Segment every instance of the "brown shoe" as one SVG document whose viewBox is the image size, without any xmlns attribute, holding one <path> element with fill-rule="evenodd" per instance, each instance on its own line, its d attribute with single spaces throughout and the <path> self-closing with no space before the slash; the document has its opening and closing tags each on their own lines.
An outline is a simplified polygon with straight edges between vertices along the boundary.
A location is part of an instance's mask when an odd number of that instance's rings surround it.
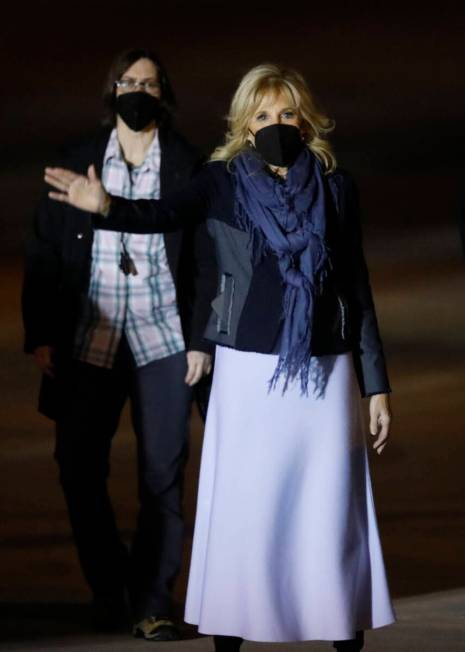
<svg viewBox="0 0 465 652">
<path fill-rule="evenodd" d="M 142 620 L 133 627 L 133 635 L 137 638 L 143 638 L 150 641 L 176 641 L 181 639 L 180 634 L 177 628 L 170 619 L 162 616 L 152 616 Z"/>
</svg>

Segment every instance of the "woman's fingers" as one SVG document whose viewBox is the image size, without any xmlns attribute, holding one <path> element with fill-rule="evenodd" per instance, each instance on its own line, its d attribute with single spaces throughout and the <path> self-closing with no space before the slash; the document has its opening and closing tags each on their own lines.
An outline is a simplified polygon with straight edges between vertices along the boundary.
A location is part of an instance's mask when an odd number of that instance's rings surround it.
<svg viewBox="0 0 465 652">
<path fill-rule="evenodd" d="M 70 203 L 68 194 L 57 193 L 53 192 L 48 192 L 48 197 L 54 200 L 66 203 Z"/>
<path fill-rule="evenodd" d="M 69 204 L 76 208 L 93 213 L 99 213 L 106 204 L 107 195 L 99 179 L 93 166 L 89 166 L 88 171 L 88 176 L 81 175 L 65 169 L 59 168 L 46 168 L 45 175 L 45 181 L 55 189 L 51 192 L 47 195 L 53 200 Z"/>
<path fill-rule="evenodd" d="M 58 168 L 50 168 L 46 167 L 44 178 L 47 183 L 57 189 L 63 192 L 67 192 L 72 183 L 76 181 L 79 177 L 86 178 L 69 170 Z"/>
<path fill-rule="evenodd" d="M 379 432 L 373 434 L 375 435 L 378 434 L 378 435 L 372 447 L 380 454 L 384 448 L 387 442 L 389 436 L 390 420 L 389 415 L 385 414 L 381 414 L 378 418 L 378 424 Z"/>
<path fill-rule="evenodd" d="M 88 176 L 88 180 L 91 182 L 95 182 L 99 180 L 96 172 L 95 165 L 91 163 L 88 168 L 87 172 Z"/>
<path fill-rule="evenodd" d="M 188 370 L 184 381 L 191 386 L 197 383 L 201 379 L 203 375 L 210 373 L 211 369 L 211 357 L 210 355 L 200 351 L 187 351 L 187 362 Z"/>
<path fill-rule="evenodd" d="M 84 175 L 78 174 L 70 170 L 62 168 L 46 167 L 45 169 L 45 173 L 56 179 L 60 180 L 64 183 L 70 184 L 77 178 Z"/>
<path fill-rule="evenodd" d="M 187 366 L 187 372 L 184 380 L 185 380 L 186 384 L 191 385 L 195 375 L 196 359 L 194 355 L 189 351 L 186 356 Z"/>
<path fill-rule="evenodd" d="M 388 429 L 383 427 L 373 445 L 373 448 L 379 453 L 381 453 L 383 449 L 387 442 L 388 436 L 389 438 L 389 433 Z"/>
<path fill-rule="evenodd" d="M 69 184 L 54 176 L 50 174 L 46 173 L 44 177 L 46 183 L 50 185 L 58 190 L 65 192 L 67 192 L 69 188 Z"/>
<path fill-rule="evenodd" d="M 374 436 L 377 434 L 378 430 L 378 415 L 376 412 L 372 411 L 370 415 L 370 422 L 369 426 L 370 434 Z"/>
<path fill-rule="evenodd" d="M 190 385 L 194 385 L 198 383 L 201 378 L 203 374 L 202 366 L 203 365 L 200 364 L 196 365 L 196 366 L 193 378 Z"/>
<path fill-rule="evenodd" d="M 391 414 L 389 396 L 388 394 L 379 394 L 377 395 L 373 395 L 370 399 L 370 425 L 369 427 L 371 435 L 377 439 L 374 442 L 373 447 L 379 455 L 382 452 L 387 442 L 389 435 L 391 420 Z"/>
<path fill-rule="evenodd" d="M 195 385 L 200 379 L 202 375 L 202 365 L 197 361 L 192 361 L 188 367 L 188 371 L 186 375 L 185 382 L 190 386 Z"/>
</svg>

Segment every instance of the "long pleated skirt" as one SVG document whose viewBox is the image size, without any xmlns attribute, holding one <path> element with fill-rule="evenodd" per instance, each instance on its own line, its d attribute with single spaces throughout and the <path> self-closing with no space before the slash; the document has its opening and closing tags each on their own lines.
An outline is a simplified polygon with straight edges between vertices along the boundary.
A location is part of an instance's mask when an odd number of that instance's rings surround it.
<svg viewBox="0 0 465 652">
<path fill-rule="evenodd" d="M 201 633 L 242 637 L 247 640 L 269 642 L 352 639 L 357 631 L 388 625 L 394 621 L 375 515 L 367 456 L 362 406 L 351 354 L 318 358 L 326 384 L 323 393 L 313 392 L 310 386 L 308 396 L 301 396 L 300 384 L 294 383 L 283 395 L 279 387 L 269 393 L 268 386 L 278 357 L 218 347 L 203 447 L 196 519 L 185 615 L 186 622 L 196 624 Z"/>
</svg>

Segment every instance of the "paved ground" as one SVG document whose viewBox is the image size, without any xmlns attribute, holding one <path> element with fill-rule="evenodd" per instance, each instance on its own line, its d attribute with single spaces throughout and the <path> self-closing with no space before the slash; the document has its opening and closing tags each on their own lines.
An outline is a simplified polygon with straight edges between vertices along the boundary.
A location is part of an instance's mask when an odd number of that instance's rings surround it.
<svg viewBox="0 0 465 652">
<path fill-rule="evenodd" d="M 395 626 L 367 633 L 365 650 L 381 652 L 461 652 L 465 649 L 465 630 L 464 625 L 465 591 L 459 590 L 401 599 L 395 602 L 398 620 Z M 6 644 L 4 649 L 13 652 L 40 652 L 65 650 L 69 652 L 141 652 L 155 648 L 161 652 L 213 652 L 213 646 L 211 637 L 192 638 L 175 643 L 153 644 L 134 639 L 128 635 L 92 637 L 77 633 L 73 636 L 59 636 L 33 641 L 32 640 Z M 259 652 L 271 649 L 282 652 L 323 652 L 333 650 L 332 646 L 326 642 L 282 644 L 255 644 L 246 642 L 241 649 L 245 652 Z"/>
<path fill-rule="evenodd" d="M 367 249 L 394 390 L 393 403 L 395 418 L 392 441 L 381 458 L 372 456 L 372 470 L 380 524 L 390 582 L 401 622 L 393 628 L 369 634 L 367 650 L 465 650 L 465 409 L 465 270 L 454 229 L 442 229 L 390 239 L 369 239 Z M 145 643 L 123 637 L 91 638 L 86 603 L 88 594 L 78 570 L 52 455 L 53 443 L 51 424 L 34 412 L 38 375 L 22 353 L 18 298 L 21 270 L 17 259 L 0 262 L 2 319 L 0 347 L 1 416 L 0 420 L 1 534 L 0 580 L 1 650 L 143 650 Z M 129 541 L 135 518 L 134 443 L 125 413 L 113 450 L 111 487 L 122 532 Z M 194 513 L 196 478 L 201 440 L 201 424 L 195 413 L 192 422 L 192 450 L 187 474 L 186 495 L 187 533 L 184 569 L 176 590 L 177 603 L 182 604 Z M 201 638 L 170 646 L 170 650 L 208 650 L 211 641 Z M 309 650 L 329 649 L 327 645 L 306 644 Z M 303 645 L 287 645 L 278 649 L 292 650 Z"/>
</svg>

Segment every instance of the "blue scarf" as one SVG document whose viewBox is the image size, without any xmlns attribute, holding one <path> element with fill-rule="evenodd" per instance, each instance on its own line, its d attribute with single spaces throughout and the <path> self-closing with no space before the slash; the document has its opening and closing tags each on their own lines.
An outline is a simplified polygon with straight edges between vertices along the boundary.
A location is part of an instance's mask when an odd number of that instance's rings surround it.
<svg viewBox="0 0 465 652">
<path fill-rule="evenodd" d="M 310 373 L 313 314 L 315 300 L 327 271 L 328 255 L 325 243 L 326 221 L 326 197 L 324 175 L 321 164 L 309 149 L 305 148 L 288 171 L 286 179 L 279 179 L 269 173 L 262 159 L 253 148 L 242 151 L 234 160 L 233 175 L 235 190 L 235 212 L 240 226 L 249 232 L 253 249 L 254 264 L 258 264 L 266 250 L 276 255 L 284 286 L 284 297 L 282 311 L 284 320 L 278 363 L 270 383 L 270 389 L 274 389 L 280 377 L 284 379 L 283 394 L 289 383 L 299 375 L 302 394 L 307 394 Z"/>
</svg>

